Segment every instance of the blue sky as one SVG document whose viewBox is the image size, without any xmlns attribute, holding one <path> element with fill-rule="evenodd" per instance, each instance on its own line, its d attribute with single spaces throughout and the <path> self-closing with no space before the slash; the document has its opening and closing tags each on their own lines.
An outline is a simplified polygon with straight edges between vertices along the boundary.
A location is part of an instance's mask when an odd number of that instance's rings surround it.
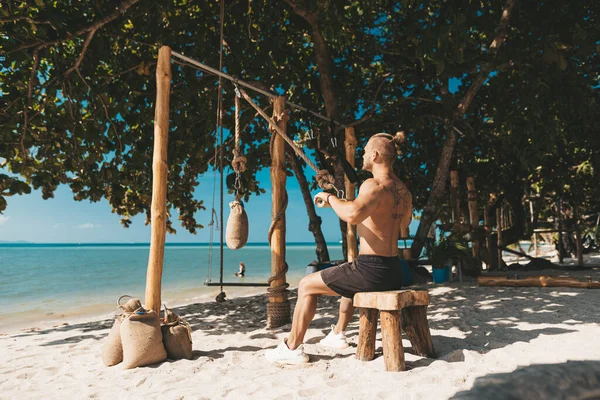
<svg viewBox="0 0 600 400">
<path fill-rule="evenodd" d="M 53 199 L 43 200 L 39 191 L 32 191 L 31 195 L 7 197 L 8 207 L 0 218 L 0 241 L 25 241 L 43 243 L 92 243 L 105 242 L 129 243 L 150 242 L 150 227 L 144 225 L 145 216 L 139 215 L 133 218 L 133 224 L 128 228 L 123 228 L 120 224 L 118 215 L 111 213 L 111 209 L 107 201 L 103 200 L 97 203 L 75 201 L 68 186 L 59 186 Z M 249 242 L 266 242 L 270 221 L 271 199 L 269 172 L 267 168 L 259 173 L 258 180 L 267 191 L 264 195 L 252 197 L 245 206 L 249 217 Z M 287 242 L 314 242 L 313 236 L 308 230 L 308 219 L 301 193 L 295 177 L 288 177 L 287 182 L 289 202 L 287 216 Z M 178 221 L 174 217 L 174 225 L 178 232 L 176 235 L 167 234 L 167 242 L 209 242 L 209 233 L 210 207 L 212 200 L 213 172 L 200 177 L 196 198 L 205 200 L 206 209 L 197 213 L 197 220 L 206 227 L 193 236 L 178 225 Z M 341 239 L 338 220 L 331 209 L 316 209 L 323 220 L 322 228 L 327 242 L 336 242 Z M 233 200 L 233 196 L 225 194 L 225 223 L 229 211 L 227 204 Z M 417 222 L 413 221 L 411 228 L 412 233 L 416 230 Z M 220 233 L 215 232 L 216 243 Z"/>
</svg>

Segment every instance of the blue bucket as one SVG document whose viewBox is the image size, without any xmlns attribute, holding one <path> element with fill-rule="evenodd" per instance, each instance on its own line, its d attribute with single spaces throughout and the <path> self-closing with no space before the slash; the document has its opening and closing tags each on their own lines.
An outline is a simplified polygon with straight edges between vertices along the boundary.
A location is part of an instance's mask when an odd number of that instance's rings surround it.
<svg viewBox="0 0 600 400">
<path fill-rule="evenodd" d="M 441 283 L 448 282 L 450 279 L 450 268 L 449 266 L 445 266 L 441 268 L 433 268 L 432 272 L 433 274 L 433 282 L 436 283 Z"/>
</svg>

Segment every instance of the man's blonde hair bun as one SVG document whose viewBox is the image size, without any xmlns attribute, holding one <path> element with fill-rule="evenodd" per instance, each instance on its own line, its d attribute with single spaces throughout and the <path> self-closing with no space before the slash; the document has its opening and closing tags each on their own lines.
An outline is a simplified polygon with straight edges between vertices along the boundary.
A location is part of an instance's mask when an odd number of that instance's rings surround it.
<svg viewBox="0 0 600 400">
<path fill-rule="evenodd" d="M 405 135 L 403 131 L 398 131 L 395 135 L 392 140 L 396 145 L 398 145 L 402 144 L 405 140 Z"/>
</svg>

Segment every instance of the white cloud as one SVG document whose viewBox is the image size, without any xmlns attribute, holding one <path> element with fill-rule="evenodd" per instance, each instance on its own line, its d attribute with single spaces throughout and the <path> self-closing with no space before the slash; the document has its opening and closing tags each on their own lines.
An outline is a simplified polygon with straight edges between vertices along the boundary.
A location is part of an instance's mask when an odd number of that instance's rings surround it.
<svg viewBox="0 0 600 400">
<path fill-rule="evenodd" d="M 5 223 L 9 220 L 10 220 L 10 217 L 6 216 L 0 215 L 0 225 L 3 225 Z"/>
<path fill-rule="evenodd" d="M 77 229 L 92 229 L 96 227 L 98 227 L 97 226 L 91 223 L 86 223 L 77 226 Z"/>
</svg>

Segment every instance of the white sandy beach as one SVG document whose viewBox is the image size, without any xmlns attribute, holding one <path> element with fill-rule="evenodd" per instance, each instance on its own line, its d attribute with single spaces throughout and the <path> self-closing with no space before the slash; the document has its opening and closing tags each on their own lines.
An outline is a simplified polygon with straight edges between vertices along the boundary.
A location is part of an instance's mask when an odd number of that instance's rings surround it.
<svg viewBox="0 0 600 400">
<path fill-rule="evenodd" d="M 510 372 L 521 366 L 551 363 L 563 363 L 569 360 L 600 360 L 600 334 L 599 291 L 586 289 L 478 287 L 473 280 L 462 284 L 454 283 L 444 286 L 429 286 L 431 299 L 428 315 L 434 345 L 438 355 L 437 359 L 421 358 L 410 353 L 410 342 L 404 338 L 408 371 L 398 373 L 386 372 L 381 355 L 381 335 L 378 331 L 376 360 L 362 363 L 354 358 L 358 329 L 358 316 L 350 325 L 348 335 L 353 346 L 340 352 L 321 348 L 317 343 L 327 332 L 337 313 L 337 298 L 320 298 L 317 315 L 307 335 L 305 349 L 311 358 L 311 363 L 303 366 L 276 366 L 264 360 L 264 350 L 275 347 L 290 327 L 266 330 L 265 296 L 239 297 L 221 305 L 211 302 L 187 305 L 174 309 L 193 326 L 194 356 L 192 360 L 168 361 L 155 366 L 126 370 L 119 366 L 108 368 L 101 363 L 101 347 L 113 321 L 103 320 L 68 325 L 45 330 L 33 329 L 0 337 L 3 362 L 0 368 L 0 399 L 97 398 L 144 399 L 151 398 L 174 399 L 305 399 L 364 399 L 368 398 L 397 399 L 445 399 L 471 387 L 477 378 L 494 373 Z M 600 270 L 572 272 L 568 276 L 600 278 Z M 561 271 L 539 271 L 531 274 L 561 275 Z"/>
</svg>

